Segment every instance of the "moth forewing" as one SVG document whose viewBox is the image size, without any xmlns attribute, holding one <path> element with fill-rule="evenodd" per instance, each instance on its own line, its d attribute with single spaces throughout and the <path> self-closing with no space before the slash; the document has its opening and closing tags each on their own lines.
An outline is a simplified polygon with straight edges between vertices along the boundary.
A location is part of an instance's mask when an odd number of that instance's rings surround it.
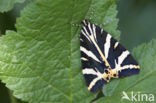
<svg viewBox="0 0 156 103">
<path fill-rule="evenodd" d="M 97 25 L 91 23 L 86 20 L 83 20 L 82 23 L 82 27 L 80 37 L 80 47 L 81 55 L 82 71 L 85 78 L 86 83 L 88 87 L 88 90 L 92 91 L 90 92 L 95 92 L 99 90 L 103 85 L 108 83 L 109 82 L 111 78 L 118 78 L 131 75 L 138 74 L 140 70 L 140 68 L 138 64 L 129 52 L 129 51 L 125 49 L 122 45 L 109 34 L 104 30 L 102 29 Z"/>
</svg>

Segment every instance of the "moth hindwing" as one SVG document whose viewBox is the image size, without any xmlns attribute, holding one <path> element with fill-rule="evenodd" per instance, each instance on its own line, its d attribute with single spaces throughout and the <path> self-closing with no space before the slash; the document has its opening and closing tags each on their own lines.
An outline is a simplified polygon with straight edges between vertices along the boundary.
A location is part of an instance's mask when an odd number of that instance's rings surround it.
<svg viewBox="0 0 156 103">
<path fill-rule="evenodd" d="M 137 74 L 139 73 L 140 69 L 139 65 L 129 52 L 128 50 L 127 50 L 116 40 L 108 33 L 104 30 L 102 29 L 98 26 L 87 21 L 88 20 L 83 20 L 82 23 L 82 28 L 80 36 L 80 47 L 81 55 L 82 71 L 85 78 L 86 83 L 88 87 L 88 90 L 92 91 L 90 92 L 95 92 L 99 90 L 103 85 L 108 83 L 109 82 L 111 78 L 118 78 L 132 75 Z"/>
</svg>

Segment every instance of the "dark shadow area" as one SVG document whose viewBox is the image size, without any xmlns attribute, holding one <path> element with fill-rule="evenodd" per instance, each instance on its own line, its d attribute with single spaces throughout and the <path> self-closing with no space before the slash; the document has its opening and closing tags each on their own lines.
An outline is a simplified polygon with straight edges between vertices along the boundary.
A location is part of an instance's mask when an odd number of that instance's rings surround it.
<svg viewBox="0 0 156 103">
<path fill-rule="evenodd" d="M 10 103 L 10 99 L 9 95 L 8 90 L 5 86 L 5 84 L 0 81 L 0 103 Z"/>
</svg>

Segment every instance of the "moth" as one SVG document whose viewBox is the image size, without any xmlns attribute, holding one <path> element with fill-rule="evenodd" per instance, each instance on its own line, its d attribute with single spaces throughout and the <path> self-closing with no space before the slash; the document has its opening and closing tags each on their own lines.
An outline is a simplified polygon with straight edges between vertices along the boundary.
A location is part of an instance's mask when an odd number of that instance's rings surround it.
<svg viewBox="0 0 156 103">
<path fill-rule="evenodd" d="M 92 92 L 96 92 L 106 84 L 113 78 L 119 78 L 132 75 L 137 74 L 140 72 L 140 67 L 136 61 L 132 56 L 128 50 L 127 50 L 116 40 L 108 33 L 97 25 L 91 23 L 86 20 L 83 20 L 82 23 L 82 27 L 80 37 L 80 48 L 81 56 L 82 72 L 84 76 L 86 83 L 87 87 L 88 85 L 88 90 Z"/>
</svg>

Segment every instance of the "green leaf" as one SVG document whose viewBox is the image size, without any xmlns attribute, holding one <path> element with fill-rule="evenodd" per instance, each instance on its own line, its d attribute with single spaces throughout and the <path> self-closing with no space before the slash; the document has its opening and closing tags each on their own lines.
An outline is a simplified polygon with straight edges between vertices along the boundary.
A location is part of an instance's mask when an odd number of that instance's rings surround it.
<svg viewBox="0 0 156 103">
<path fill-rule="evenodd" d="M 119 39 L 120 32 L 117 29 L 116 31 L 118 19 L 116 19 L 116 13 L 117 15 L 115 0 L 101 0 L 95 1 L 85 0 L 40 0 L 34 3 L 31 3 L 22 11 L 21 16 L 17 21 L 16 26 L 18 32 L 11 31 L 7 31 L 5 36 L 0 37 L 0 77 L 9 89 L 13 90 L 14 96 L 28 102 L 37 103 L 41 102 L 58 103 L 87 103 L 94 99 L 96 95 L 88 91 L 81 71 L 80 54 L 79 45 L 79 41 L 78 36 L 80 32 L 80 28 L 71 26 L 70 22 L 75 23 L 80 23 L 84 19 L 90 17 L 91 3 L 94 7 L 95 14 L 91 22 L 96 23 L 103 23 L 108 20 L 109 22 L 104 28 L 116 38 Z"/>
<path fill-rule="evenodd" d="M 0 12 L 6 12 L 12 9 L 15 4 L 17 3 L 21 3 L 25 1 L 26 0 L 0 0 Z"/>
<path fill-rule="evenodd" d="M 143 44 L 135 48 L 134 48 L 132 53 L 135 58 L 136 58 L 139 63 L 141 67 L 141 71 L 139 75 L 132 76 L 121 79 L 115 80 L 120 82 L 116 84 L 111 83 L 107 84 L 112 87 L 108 88 L 113 88 L 110 90 L 111 93 L 105 97 L 102 98 L 97 101 L 96 103 L 112 103 L 116 102 L 117 103 L 121 103 L 122 93 L 124 91 L 129 94 L 131 94 L 132 91 L 136 93 L 140 92 L 140 93 L 144 94 L 142 93 L 152 94 L 156 96 L 156 81 L 155 83 L 156 75 L 156 44 L 156 40 L 151 40 L 151 42 L 147 44 Z M 128 103 L 133 101 L 124 100 L 123 103 Z M 109 90 L 108 89 L 104 89 L 107 90 Z M 111 90 L 112 90 L 114 91 L 112 92 Z M 114 88 L 113 86 L 114 84 Z"/>
</svg>

